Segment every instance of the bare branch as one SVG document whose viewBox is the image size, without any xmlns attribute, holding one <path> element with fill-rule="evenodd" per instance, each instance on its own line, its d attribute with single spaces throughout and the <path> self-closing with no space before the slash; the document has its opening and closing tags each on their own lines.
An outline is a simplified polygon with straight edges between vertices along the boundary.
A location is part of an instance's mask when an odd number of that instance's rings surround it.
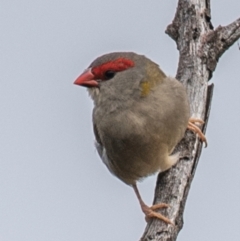
<svg viewBox="0 0 240 241">
<path fill-rule="evenodd" d="M 240 37 L 240 18 L 239 18 L 232 23 L 224 27 L 220 26 L 213 31 L 211 31 L 204 36 L 203 35 L 202 48 L 199 53 L 203 61 L 207 63 L 208 70 L 212 72 L 215 70 L 218 60 L 225 51 L 237 41 Z"/>
<path fill-rule="evenodd" d="M 195 38 L 199 35 L 199 31 L 198 31 L 196 22 L 193 18 L 202 18 L 204 23 L 205 24 L 207 29 L 213 29 L 213 26 L 211 22 L 210 0 L 206 0 L 204 1 L 200 0 L 193 2 L 195 1 L 187 1 L 179 0 L 177 9 L 173 22 L 169 25 L 168 26 L 165 32 L 166 32 L 177 44 L 180 31 L 180 27 L 184 27 L 183 26 L 182 24 L 184 19 L 189 21 L 191 21 L 192 25 L 191 28 L 193 28 L 193 34 Z M 198 16 L 196 16 L 196 5 L 202 6 L 202 10 L 198 12 Z M 189 20 L 188 18 L 185 19 L 186 15 L 192 16 Z"/>
<path fill-rule="evenodd" d="M 240 33 L 240 19 L 225 27 L 219 27 L 214 31 L 211 23 L 210 0 L 179 0 L 176 14 L 172 23 L 167 27 L 166 32 L 171 38 L 175 40 L 180 55 L 178 68 L 176 78 L 186 86 L 190 102 L 191 113 L 193 117 L 203 119 L 205 122 L 203 129 L 205 133 L 210 112 L 211 102 L 213 91 L 213 85 L 208 86 L 208 80 L 212 77 L 212 73 L 215 69 L 219 58 L 239 37 Z M 168 225 L 156 219 L 149 222 L 141 239 L 143 241 L 172 241 L 176 240 L 177 236 L 183 225 L 183 213 L 188 194 L 195 172 L 202 149 L 202 145 L 193 133 L 187 131 L 184 138 L 173 152 L 180 152 L 180 159 L 176 166 L 165 172 L 159 174 L 155 191 L 154 204 L 163 202 L 170 204 L 171 207 L 161 212 L 173 222 L 176 226 Z"/>
</svg>

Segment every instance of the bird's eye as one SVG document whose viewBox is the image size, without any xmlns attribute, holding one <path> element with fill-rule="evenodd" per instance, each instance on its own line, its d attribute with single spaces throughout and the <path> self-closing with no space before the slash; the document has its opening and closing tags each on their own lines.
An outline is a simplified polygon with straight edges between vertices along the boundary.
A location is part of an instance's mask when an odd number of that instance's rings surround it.
<svg viewBox="0 0 240 241">
<path fill-rule="evenodd" d="M 105 76 L 106 80 L 108 80 L 114 77 L 116 73 L 117 72 L 115 72 L 112 70 L 107 70 L 104 74 L 104 78 Z"/>
</svg>

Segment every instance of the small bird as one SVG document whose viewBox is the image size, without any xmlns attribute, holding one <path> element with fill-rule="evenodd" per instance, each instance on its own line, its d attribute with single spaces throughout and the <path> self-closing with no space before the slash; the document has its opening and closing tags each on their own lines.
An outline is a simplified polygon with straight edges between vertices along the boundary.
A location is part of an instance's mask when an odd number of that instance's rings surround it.
<svg viewBox="0 0 240 241">
<path fill-rule="evenodd" d="M 171 225 L 172 221 L 155 210 L 168 207 L 168 205 L 164 203 L 157 204 L 150 207 L 145 204 L 142 199 L 138 190 L 136 182 L 144 178 L 157 172 L 162 172 L 170 168 L 176 163 L 179 158 L 179 153 L 172 154 L 175 147 L 183 137 L 187 128 L 197 133 L 206 144 L 206 138 L 195 123 L 203 124 L 203 121 L 196 119 L 190 119 L 190 109 L 187 95 L 184 86 L 174 78 L 166 76 L 157 64 L 144 56 L 131 52 L 116 52 L 103 55 L 92 62 L 88 68 L 75 80 L 74 84 L 87 87 L 88 91 L 94 102 L 93 117 L 93 128 L 96 140 L 96 148 L 102 160 L 111 173 L 128 185 L 132 186 L 140 203 L 141 208 L 147 219 L 155 217 Z"/>
</svg>

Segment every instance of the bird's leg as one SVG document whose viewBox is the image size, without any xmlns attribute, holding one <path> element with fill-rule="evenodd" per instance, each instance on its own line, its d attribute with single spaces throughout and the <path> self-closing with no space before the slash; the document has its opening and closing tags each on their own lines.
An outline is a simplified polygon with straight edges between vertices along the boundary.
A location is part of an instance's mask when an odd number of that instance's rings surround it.
<svg viewBox="0 0 240 241">
<path fill-rule="evenodd" d="M 192 118 L 190 118 L 188 124 L 187 128 L 192 131 L 196 133 L 197 135 L 198 133 L 198 135 L 201 140 L 201 141 L 205 143 L 205 147 L 207 147 L 207 140 L 205 136 L 202 132 L 200 128 L 198 127 L 196 123 L 199 123 L 200 125 L 204 124 L 204 121 L 200 119 Z"/>
<path fill-rule="evenodd" d="M 156 204 L 150 207 L 145 204 L 142 199 L 139 192 L 136 184 L 133 184 L 132 186 L 140 204 L 141 208 L 143 212 L 146 216 L 146 221 L 150 218 L 157 218 L 165 222 L 165 223 L 174 225 L 168 218 L 159 213 L 155 212 L 155 210 L 163 208 L 167 208 L 170 205 L 163 203 Z"/>
</svg>

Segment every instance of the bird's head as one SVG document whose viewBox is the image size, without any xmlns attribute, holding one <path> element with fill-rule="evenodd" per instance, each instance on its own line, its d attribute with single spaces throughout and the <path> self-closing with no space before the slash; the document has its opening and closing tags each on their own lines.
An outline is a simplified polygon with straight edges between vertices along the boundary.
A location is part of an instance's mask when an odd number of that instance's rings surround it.
<svg viewBox="0 0 240 241">
<path fill-rule="evenodd" d="M 100 57 L 93 61 L 87 69 L 75 80 L 74 84 L 82 86 L 87 87 L 93 99 L 99 98 L 97 95 L 102 94 L 109 96 L 115 96 L 122 99 L 135 96 L 142 96 L 146 94 L 156 81 L 156 79 L 160 79 L 166 77 L 164 73 L 159 69 L 158 65 L 157 65 L 143 55 L 139 55 L 131 52 L 116 52 L 114 53 L 106 54 Z"/>
<path fill-rule="evenodd" d="M 84 86 L 89 88 L 96 87 L 100 87 L 101 84 L 106 81 L 113 79 L 115 75 L 122 71 L 124 71 L 135 66 L 134 60 L 133 60 L 123 55 L 129 55 L 129 53 L 113 53 L 105 55 L 104 55 L 96 59 L 75 81 L 74 84 Z"/>
</svg>

